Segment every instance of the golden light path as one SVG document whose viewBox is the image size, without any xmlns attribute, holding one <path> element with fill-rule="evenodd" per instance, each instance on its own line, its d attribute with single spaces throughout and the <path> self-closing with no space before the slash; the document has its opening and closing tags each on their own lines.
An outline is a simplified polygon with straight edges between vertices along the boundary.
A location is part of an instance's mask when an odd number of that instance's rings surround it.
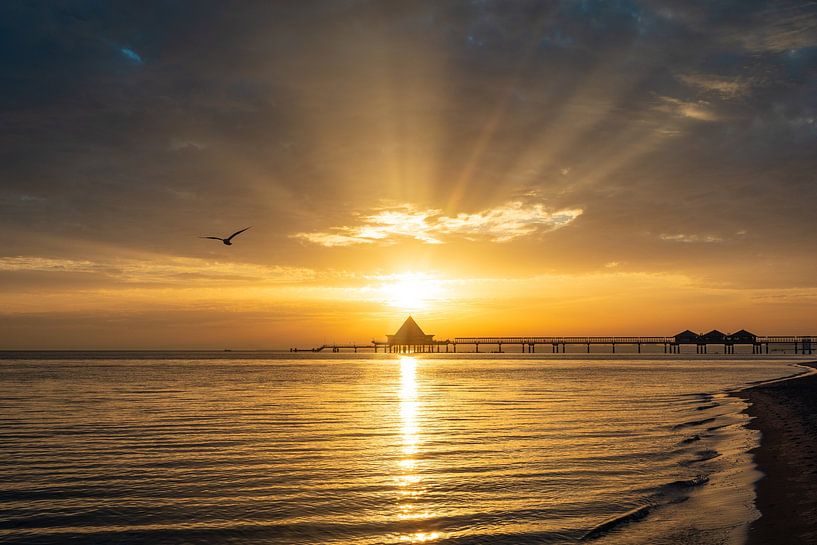
<svg viewBox="0 0 817 545">
<path fill-rule="evenodd" d="M 427 511 L 420 511 L 415 504 L 416 499 L 424 493 L 421 476 L 416 472 L 418 462 L 417 457 L 420 440 L 420 430 L 418 420 L 419 405 L 416 376 L 417 359 L 413 357 L 400 357 L 401 378 L 400 399 L 400 412 L 402 431 L 402 455 L 399 461 L 399 474 L 397 482 L 399 498 L 397 515 L 399 520 L 421 520 L 429 518 L 431 514 Z M 414 543 L 430 542 L 440 538 L 441 534 L 437 532 L 416 531 L 401 536 L 402 541 Z"/>
</svg>

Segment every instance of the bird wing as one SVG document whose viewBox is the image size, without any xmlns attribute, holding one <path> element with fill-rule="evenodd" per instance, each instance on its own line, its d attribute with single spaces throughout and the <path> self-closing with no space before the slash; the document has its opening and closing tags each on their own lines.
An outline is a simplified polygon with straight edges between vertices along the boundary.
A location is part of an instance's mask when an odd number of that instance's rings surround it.
<svg viewBox="0 0 817 545">
<path fill-rule="evenodd" d="M 197 238 L 211 239 L 218 240 L 223 240 L 222 238 L 213 236 L 201 236 Z"/>
<path fill-rule="evenodd" d="M 234 233 L 225 239 L 228 240 L 228 241 L 247 230 L 251 228 L 252 226 L 245 228 Z"/>
</svg>

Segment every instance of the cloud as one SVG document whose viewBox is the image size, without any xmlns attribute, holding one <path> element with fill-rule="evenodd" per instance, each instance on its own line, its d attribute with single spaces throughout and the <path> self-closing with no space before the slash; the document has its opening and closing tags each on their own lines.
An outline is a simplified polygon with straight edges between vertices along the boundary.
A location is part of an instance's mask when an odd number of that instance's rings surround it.
<svg viewBox="0 0 817 545">
<path fill-rule="evenodd" d="M 143 64 L 143 61 L 140 55 L 131 49 L 123 47 L 119 50 L 122 56 L 134 63 L 139 64 Z"/>
<path fill-rule="evenodd" d="M 328 231 L 298 233 L 292 236 L 317 244 L 329 247 L 388 242 L 400 237 L 413 239 L 429 244 L 442 244 L 448 236 L 460 236 L 471 240 L 486 239 L 495 242 L 505 242 L 537 232 L 553 231 L 569 224 L 582 214 L 582 209 L 566 209 L 550 212 L 542 203 L 528 204 L 521 201 L 511 201 L 497 207 L 474 213 L 461 213 L 454 216 L 446 216 L 436 209 L 418 210 L 409 205 L 395 209 L 385 210 L 363 217 L 360 225 L 335 227 Z"/>
<path fill-rule="evenodd" d="M 663 234 L 659 235 L 660 240 L 688 243 L 716 243 L 723 242 L 723 238 L 715 235 L 709 235 L 687 234 L 681 233 L 679 234 Z"/>
<path fill-rule="evenodd" d="M 316 277 L 316 272 L 306 268 L 258 265 L 249 263 L 238 263 L 215 261 L 193 258 L 163 256 L 157 259 L 118 259 L 78 260 L 31 256 L 0 257 L 0 272 L 32 272 L 97 274 L 122 283 L 145 283 L 156 284 L 189 283 L 198 280 L 208 283 L 215 282 L 287 283 L 311 280 Z"/>
<path fill-rule="evenodd" d="M 678 79 L 685 84 L 699 89 L 704 91 L 716 93 L 725 99 L 735 98 L 747 95 L 751 91 L 752 84 L 749 79 L 739 77 L 733 78 L 729 78 L 715 75 L 701 74 L 679 74 Z"/>
<path fill-rule="evenodd" d="M 817 13 L 812 2 L 806 2 L 799 5 L 787 6 L 767 10 L 755 19 L 756 24 L 749 28 L 745 28 L 732 34 L 731 38 L 743 45 L 747 50 L 757 52 L 780 52 L 812 47 L 817 43 L 815 36 L 817 31 Z"/>
<path fill-rule="evenodd" d="M 169 149 L 173 151 L 182 151 L 186 150 L 195 151 L 201 151 L 207 149 L 207 144 L 195 140 L 181 139 L 175 139 L 175 138 L 170 141 L 169 145 Z"/>
<path fill-rule="evenodd" d="M 0 272 L 34 271 L 45 272 L 93 272 L 95 265 L 93 261 L 81 260 L 61 259 L 27 256 L 18 256 L 14 257 L 6 257 L 0 258 Z"/>
<path fill-rule="evenodd" d="M 670 97 L 661 97 L 661 103 L 657 108 L 658 110 L 676 115 L 701 121 L 711 122 L 720 119 L 718 115 L 712 110 L 709 102 L 703 101 L 690 102 Z"/>
<path fill-rule="evenodd" d="M 495 242 L 504 242 L 540 231 L 552 231 L 565 226 L 574 220 L 584 212 L 580 209 L 566 209 L 553 212 L 549 212 L 542 204 L 536 204 L 529 206 L 520 201 L 512 201 L 501 206 L 473 214 L 462 213 L 453 218 L 441 217 L 438 221 L 440 232 L 448 234 L 460 234 L 468 237 L 479 236 L 484 236 Z"/>
<path fill-rule="evenodd" d="M 439 210 L 431 210 L 419 211 L 408 205 L 400 209 L 386 210 L 362 218 L 362 225 L 335 227 L 330 231 L 326 232 L 298 233 L 294 237 L 325 246 L 346 246 L 358 244 L 368 244 L 394 237 L 407 237 L 431 244 L 439 244 L 443 242 L 433 235 L 434 230 L 433 219 L 439 214 Z"/>
</svg>

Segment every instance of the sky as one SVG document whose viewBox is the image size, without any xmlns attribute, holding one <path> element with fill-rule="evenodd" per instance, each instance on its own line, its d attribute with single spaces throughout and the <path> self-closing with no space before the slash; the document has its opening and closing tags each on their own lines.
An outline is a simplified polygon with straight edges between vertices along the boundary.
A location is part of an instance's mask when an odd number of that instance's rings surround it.
<svg viewBox="0 0 817 545">
<path fill-rule="evenodd" d="M 684 329 L 735 331 L 743 327 L 759 334 L 817 334 L 817 2 L 697 1 L 463 1 L 135 2 L 11 0 L 0 4 L 0 348 L 272 348 L 381 339 L 410 315 L 438 338 L 479 335 L 671 335 Z M 199 236 L 224 236 L 248 226 L 231 247 Z"/>
</svg>

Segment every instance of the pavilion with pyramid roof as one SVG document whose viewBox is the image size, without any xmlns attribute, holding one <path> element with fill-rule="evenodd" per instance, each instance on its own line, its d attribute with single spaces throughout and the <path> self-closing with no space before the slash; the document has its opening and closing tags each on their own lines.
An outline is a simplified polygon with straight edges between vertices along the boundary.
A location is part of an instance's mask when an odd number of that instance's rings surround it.
<svg viewBox="0 0 817 545">
<path fill-rule="evenodd" d="M 435 341 L 432 335 L 426 334 L 410 315 L 394 335 L 387 335 L 386 350 L 389 352 L 397 352 L 401 353 L 412 352 L 427 352 L 440 351 L 440 345 L 445 346 L 447 352 L 449 341 Z"/>
</svg>

